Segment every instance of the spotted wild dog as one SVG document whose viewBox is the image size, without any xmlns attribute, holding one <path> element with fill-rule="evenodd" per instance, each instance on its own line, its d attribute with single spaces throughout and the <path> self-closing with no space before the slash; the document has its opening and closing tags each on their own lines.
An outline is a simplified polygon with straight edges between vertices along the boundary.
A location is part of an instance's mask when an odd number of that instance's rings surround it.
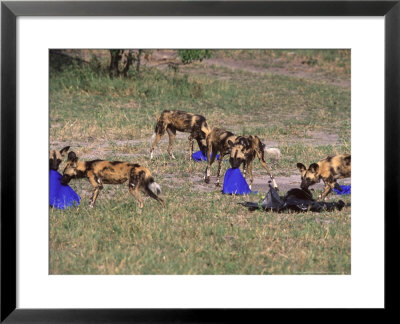
<svg viewBox="0 0 400 324">
<path fill-rule="evenodd" d="M 61 181 L 62 184 L 68 184 L 71 179 L 87 178 L 94 189 L 89 206 L 94 207 L 99 191 L 103 188 L 103 184 L 122 184 L 128 180 L 128 185 L 129 191 L 138 202 L 140 208 L 143 208 L 143 200 L 140 194 L 140 190 L 156 200 L 164 207 L 164 201 L 158 196 L 161 192 L 160 186 L 154 180 L 150 172 L 147 168 L 143 167 L 138 164 L 133 164 L 125 162 L 115 161 L 94 160 L 90 161 L 79 161 L 75 153 L 71 151 L 68 155 L 67 165 L 65 167 Z"/>
<path fill-rule="evenodd" d="M 220 186 L 220 174 L 222 161 L 224 156 L 230 153 L 230 147 L 228 143 L 229 140 L 234 141 L 236 137 L 233 133 L 222 129 L 217 128 L 213 128 L 210 132 L 206 138 L 207 156 L 207 165 L 204 178 L 206 183 L 209 183 L 210 179 L 211 171 L 210 172 L 211 166 L 215 160 L 217 154 L 219 153 L 218 164 L 218 168 L 216 186 Z"/>
<path fill-rule="evenodd" d="M 210 130 L 207 124 L 205 117 L 197 114 L 189 113 L 182 111 L 174 111 L 164 110 L 158 119 L 153 136 L 154 140 L 151 147 L 150 154 L 150 159 L 152 159 L 155 147 L 161 139 L 163 135 L 167 132 L 169 137 L 168 153 L 172 159 L 175 159 L 172 150 L 176 133 L 176 131 L 191 133 L 189 136 L 190 160 L 193 152 L 193 141 L 196 140 L 201 151 L 206 155 L 206 137 Z"/>
<path fill-rule="evenodd" d="M 273 176 L 270 171 L 269 167 L 266 163 L 264 153 L 265 146 L 257 136 L 247 135 L 245 136 L 238 136 L 234 141 L 228 140 L 228 144 L 230 147 L 230 157 L 229 161 L 232 168 L 239 168 L 242 163 L 243 165 L 244 176 L 246 177 L 246 171 L 248 172 L 250 177 L 250 181 L 249 188 L 251 188 L 253 181 L 252 164 L 254 159 L 256 155 L 264 169 L 266 170 L 272 181 L 274 189 L 278 191 L 278 187 Z"/>
<path fill-rule="evenodd" d="M 53 170 L 57 171 L 61 163 L 63 158 L 68 150 L 69 150 L 70 146 L 67 146 L 65 147 L 59 151 L 55 150 L 50 150 L 49 157 L 49 166 L 51 170 Z"/>
<path fill-rule="evenodd" d="M 341 154 L 343 155 L 329 156 L 322 160 L 317 163 L 311 163 L 308 169 L 301 163 L 297 163 L 297 167 L 301 173 L 301 188 L 306 189 L 310 186 L 318 182 L 322 179 L 325 185 L 323 193 L 317 198 L 320 200 L 324 200 L 334 187 L 335 188 L 341 191 L 340 187 L 336 181 L 338 179 L 347 178 L 351 177 L 351 155 L 347 154 Z"/>
</svg>

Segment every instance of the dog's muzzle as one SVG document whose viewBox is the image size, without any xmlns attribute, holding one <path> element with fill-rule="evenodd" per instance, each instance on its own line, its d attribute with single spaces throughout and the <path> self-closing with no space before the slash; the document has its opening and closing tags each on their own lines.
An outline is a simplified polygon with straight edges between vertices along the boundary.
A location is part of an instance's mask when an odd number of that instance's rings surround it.
<svg viewBox="0 0 400 324">
<path fill-rule="evenodd" d="M 235 158 L 230 158 L 229 160 L 231 167 L 235 169 L 240 167 L 240 166 L 243 162 L 243 160 L 239 158 L 233 159 Z"/>
<path fill-rule="evenodd" d="M 61 179 L 61 183 L 62 185 L 66 185 L 70 182 L 71 178 L 70 176 L 64 175 L 63 175 Z"/>
<path fill-rule="evenodd" d="M 300 188 L 304 190 L 308 189 L 308 188 L 310 184 L 306 183 L 308 182 L 302 181 L 300 187 Z"/>
</svg>

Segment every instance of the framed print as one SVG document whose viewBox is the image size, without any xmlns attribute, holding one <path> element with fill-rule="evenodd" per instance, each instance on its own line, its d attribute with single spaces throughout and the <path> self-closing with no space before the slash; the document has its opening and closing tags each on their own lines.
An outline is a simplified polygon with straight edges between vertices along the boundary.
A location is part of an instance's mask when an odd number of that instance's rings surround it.
<svg viewBox="0 0 400 324">
<path fill-rule="evenodd" d="M 398 242 L 398 154 L 399 27 L 400 5 L 397 1 L 214 1 L 36 2 L 2 1 L 1 206 L 1 322 L 49 322 L 209 321 L 224 322 L 236 315 L 235 309 L 304 308 L 394 308 L 390 296 L 398 282 L 390 263 Z M 50 171 L 45 158 L 50 153 Z M 220 155 L 214 162 L 213 152 Z"/>
</svg>

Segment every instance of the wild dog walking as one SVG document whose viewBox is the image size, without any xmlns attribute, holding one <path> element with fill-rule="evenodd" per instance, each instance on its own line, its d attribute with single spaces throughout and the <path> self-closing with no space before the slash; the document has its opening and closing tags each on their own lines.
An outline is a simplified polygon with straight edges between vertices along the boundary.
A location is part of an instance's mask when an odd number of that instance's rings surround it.
<svg viewBox="0 0 400 324">
<path fill-rule="evenodd" d="M 330 156 L 322 160 L 317 163 L 312 163 L 308 169 L 301 163 L 297 163 L 297 167 L 301 173 L 301 188 L 306 189 L 310 186 L 318 182 L 322 179 L 325 185 L 323 193 L 317 199 L 324 200 L 334 187 L 339 190 L 342 190 L 336 181 L 338 179 L 347 178 L 351 177 L 351 155 L 347 154 L 342 155 Z"/>
<path fill-rule="evenodd" d="M 254 159 L 256 155 L 264 169 L 266 170 L 272 181 L 274 189 L 278 191 L 278 187 L 272 174 L 271 173 L 269 168 L 265 161 L 264 150 L 265 146 L 257 136 L 248 135 L 244 136 L 238 136 L 234 141 L 228 140 L 228 144 L 230 147 L 230 157 L 229 161 L 233 169 L 234 168 L 239 168 L 242 163 L 243 165 L 244 176 L 246 177 L 246 171 L 248 172 L 250 177 L 250 181 L 249 188 L 251 188 L 253 181 L 252 164 Z"/>
<path fill-rule="evenodd" d="M 204 117 L 200 115 L 189 113 L 182 111 L 174 111 L 164 110 L 160 116 L 155 127 L 154 140 L 151 147 L 150 153 L 150 157 L 152 160 L 155 147 L 165 133 L 165 130 L 168 134 L 169 138 L 168 153 L 172 159 L 175 159 L 172 150 L 176 133 L 177 131 L 190 133 L 189 138 L 189 144 L 190 154 L 189 158 L 191 158 L 193 153 L 193 141 L 196 140 L 201 151 L 206 155 L 206 137 L 210 130 Z"/>
<path fill-rule="evenodd" d="M 67 146 L 65 147 L 59 151 L 55 150 L 50 150 L 49 157 L 49 164 L 50 170 L 54 170 L 57 171 L 61 163 L 63 158 L 68 150 L 69 150 L 70 146 Z"/>
<path fill-rule="evenodd" d="M 140 194 L 140 190 L 156 200 L 164 207 L 164 201 L 158 196 L 161 192 L 160 186 L 155 182 L 150 172 L 147 168 L 143 167 L 138 164 L 133 164 L 125 162 L 97 160 L 87 161 L 78 161 L 78 158 L 74 152 L 70 152 L 68 156 L 67 164 L 64 170 L 61 182 L 63 184 L 68 184 L 71 179 L 87 178 L 93 187 L 93 194 L 90 201 L 90 206 L 94 207 L 99 191 L 103 188 L 103 184 L 122 184 L 128 180 L 128 185 L 129 191 L 138 202 L 140 208 L 143 208 L 143 200 Z"/>
<path fill-rule="evenodd" d="M 220 174 L 222 161 L 224 156 L 230 153 L 230 146 L 227 141 L 234 141 L 236 137 L 233 133 L 222 129 L 217 128 L 213 128 L 206 138 L 207 154 L 207 166 L 205 172 L 205 182 L 209 184 L 211 172 L 210 170 L 211 166 L 215 160 L 216 155 L 219 153 L 217 178 L 216 187 L 220 186 Z"/>
</svg>

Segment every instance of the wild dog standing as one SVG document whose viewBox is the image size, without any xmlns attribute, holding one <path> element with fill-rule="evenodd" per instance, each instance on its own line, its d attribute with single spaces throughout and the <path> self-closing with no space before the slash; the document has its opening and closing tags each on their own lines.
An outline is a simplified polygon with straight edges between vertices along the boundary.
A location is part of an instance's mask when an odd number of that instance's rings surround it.
<svg viewBox="0 0 400 324">
<path fill-rule="evenodd" d="M 312 163 L 308 169 L 301 163 L 297 163 L 297 167 L 301 173 L 301 188 L 306 189 L 310 186 L 318 182 L 322 179 L 324 181 L 325 187 L 323 193 L 317 198 L 322 200 L 326 198 L 333 188 L 341 189 L 336 180 L 338 179 L 351 177 L 351 155 L 347 154 L 342 155 L 330 156 L 322 160 L 317 163 Z"/>
<path fill-rule="evenodd" d="M 78 161 L 78 158 L 74 152 L 70 152 L 68 156 L 67 164 L 64 170 L 61 182 L 63 184 L 68 184 L 71 179 L 87 178 L 93 187 L 94 191 L 90 203 L 90 207 L 94 206 L 100 190 L 103 188 L 103 184 L 122 184 L 128 180 L 128 185 L 129 191 L 138 202 L 140 208 L 143 208 L 143 200 L 140 194 L 141 191 L 147 194 L 152 198 L 156 200 L 164 207 L 164 201 L 157 196 L 161 193 L 160 186 L 154 180 L 148 169 L 137 164 L 133 164 L 125 162 L 96 160 L 88 161 Z"/>
<path fill-rule="evenodd" d="M 244 176 L 246 177 L 246 170 L 250 176 L 250 181 L 249 188 L 251 188 L 253 182 L 252 163 L 256 155 L 264 169 L 266 170 L 272 181 L 275 189 L 278 190 L 278 187 L 273 176 L 270 171 L 270 170 L 265 161 L 264 152 L 265 146 L 257 136 L 248 135 L 246 136 L 240 136 L 236 137 L 235 141 L 228 140 L 228 144 L 230 147 L 230 163 L 233 168 L 239 168 L 242 163 L 243 163 Z"/>
<path fill-rule="evenodd" d="M 236 137 L 233 133 L 222 129 L 217 128 L 213 128 L 206 138 L 207 150 L 207 166 L 205 172 L 205 182 L 209 183 L 211 174 L 210 169 L 212 164 L 215 160 L 216 155 L 219 153 L 217 178 L 216 187 L 220 186 L 220 174 L 222 161 L 224 156 L 230 153 L 230 146 L 228 143 L 229 140 L 234 141 Z"/>
<path fill-rule="evenodd" d="M 57 171 L 61 163 L 63 158 L 68 150 L 69 150 L 70 146 L 67 146 L 65 147 L 59 151 L 55 150 L 50 150 L 49 157 L 49 166 L 51 170 L 53 170 Z"/>
<path fill-rule="evenodd" d="M 164 110 L 160 116 L 155 127 L 154 140 L 151 147 L 150 153 L 150 157 L 152 160 L 155 147 L 167 130 L 169 138 L 168 153 L 171 158 L 175 159 L 172 149 L 177 131 L 190 133 L 189 140 L 190 154 L 189 158 L 191 158 L 193 151 L 193 141 L 196 140 L 201 151 L 206 155 L 206 137 L 210 131 L 205 118 L 203 116 L 182 111 L 174 111 Z"/>
</svg>

